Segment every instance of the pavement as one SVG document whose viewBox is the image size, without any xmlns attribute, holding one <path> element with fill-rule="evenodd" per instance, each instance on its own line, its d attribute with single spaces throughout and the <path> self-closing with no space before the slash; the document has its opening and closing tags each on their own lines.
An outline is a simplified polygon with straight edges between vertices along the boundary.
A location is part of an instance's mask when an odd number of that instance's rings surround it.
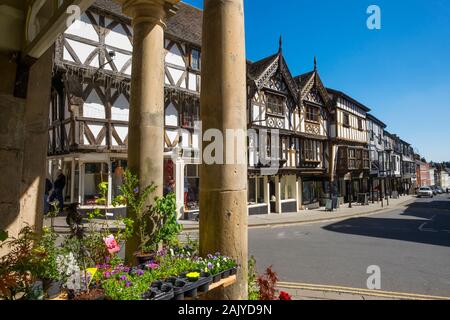
<svg viewBox="0 0 450 320">
<path fill-rule="evenodd" d="M 308 210 L 303 210 L 298 212 L 278 214 L 250 215 L 248 221 L 249 228 L 255 228 L 279 226 L 293 225 L 300 224 L 325 221 L 337 219 L 343 219 L 349 217 L 369 214 L 391 209 L 409 202 L 414 201 L 415 196 L 403 196 L 398 199 L 389 199 L 389 206 L 385 200 L 382 208 L 381 202 L 370 203 L 369 205 L 364 206 L 353 203 L 352 208 L 348 208 L 348 204 L 344 204 L 338 209 L 332 212 L 326 211 L 324 207 L 318 209 Z M 118 227 L 123 229 L 124 225 L 114 220 L 92 219 L 93 227 L 99 230 L 108 226 L 111 231 Z M 57 216 L 53 221 L 56 233 L 67 234 L 69 231 L 65 216 Z M 199 229 L 199 222 L 190 220 L 182 220 L 178 221 L 183 225 L 183 232 L 191 234 Z M 44 226 L 51 226 L 51 218 L 44 218 Z M 88 227 L 88 221 L 84 219 L 84 225 Z"/>
<path fill-rule="evenodd" d="M 353 204 L 352 208 L 348 208 L 348 204 L 341 205 L 340 208 L 332 212 L 326 211 L 324 207 L 318 209 L 308 210 L 303 210 L 298 212 L 277 214 L 250 215 L 248 218 L 248 224 L 249 228 L 255 228 L 292 225 L 332 220 L 337 219 L 342 219 L 350 217 L 371 214 L 385 210 L 389 210 L 406 204 L 415 200 L 416 196 L 402 196 L 398 199 L 389 199 L 389 205 L 387 205 L 385 200 L 382 208 L 381 202 L 370 203 L 369 205 L 362 206 L 364 205 Z M 183 225 L 183 231 L 189 231 L 198 230 L 199 222 L 193 221 L 182 220 L 180 221 Z"/>
<path fill-rule="evenodd" d="M 331 221 L 320 221 L 313 223 L 296 224 L 266 228 L 254 228 L 249 230 L 249 255 L 255 256 L 258 274 L 264 272 L 265 267 L 271 265 L 280 278 L 280 287 L 293 294 L 298 299 L 450 299 L 450 195 L 440 195 L 430 199 L 415 199 L 382 211 L 356 215 Z M 379 270 L 380 288 L 373 290 L 368 290 L 368 281 L 373 273 L 374 267 Z"/>
</svg>

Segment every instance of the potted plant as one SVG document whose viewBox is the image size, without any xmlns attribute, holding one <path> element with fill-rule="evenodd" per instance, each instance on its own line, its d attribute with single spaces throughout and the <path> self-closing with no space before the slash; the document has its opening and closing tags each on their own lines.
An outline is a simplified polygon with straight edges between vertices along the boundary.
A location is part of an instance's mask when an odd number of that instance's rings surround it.
<svg viewBox="0 0 450 320">
<path fill-rule="evenodd" d="M 195 282 L 199 280 L 200 274 L 199 272 L 190 272 L 186 274 L 186 278 L 191 282 Z"/>
<path fill-rule="evenodd" d="M 135 252 L 134 255 L 136 257 L 138 264 L 144 264 L 154 259 L 156 252 L 154 244 L 153 230 L 154 226 L 150 225 L 153 220 L 153 212 L 152 207 L 146 209 L 145 205 L 151 193 L 155 191 L 156 187 L 153 183 L 140 190 L 139 178 L 128 170 L 124 170 L 124 184 L 120 187 L 121 197 L 116 199 L 115 204 L 126 204 L 128 208 L 132 213 L 134 217 L 132 232 L 137 238 L 139 242 L 139 251 Z"/>
<path fill-rule="evenodd" d="M 8 237 L 8 233 L 4 231 L 0 232 L 0 248 L 8 247 L 8 253 L 0 258 L 0 300 L 20 300 L 37 299 L 40 293 L 35 292 L 35 281 L 36 277 L 40 272 L 42 266 L 39 261 L 40 257 L 33 252 L 36 239 L 36 235 L 32 228 L 28 225 L 21 229 L 17 237 Z"/>
<path fill-rule="evenodd" d="M 38 242 L 36 247 L 34 250 L 35 254 L 40 255 L 40 265 L 38 277 L 43 281 L 43 289 L 49 299 L 52 299 L 56 297 L 61 293 L 62 285 L 62 277 L 58 270 L 57 261 L 59 250 L 55 245 L 57 238 L 57 236 L 53 229 L 43 228 L 43 233 L 41 238 Z"/>
</svg>

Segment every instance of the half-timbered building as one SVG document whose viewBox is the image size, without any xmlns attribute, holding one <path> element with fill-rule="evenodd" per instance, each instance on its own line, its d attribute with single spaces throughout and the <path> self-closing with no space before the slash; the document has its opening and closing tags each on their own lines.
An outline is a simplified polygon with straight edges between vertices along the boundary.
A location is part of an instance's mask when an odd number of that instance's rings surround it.
<svg viewBox="0 0 450 320">
<path fill-rule="evenodd" d="M 330 150 L 329 137 L 330 111 L 332 107 L 330 96 L 321 79 L 317 69 L 316 59 L 314 59 L 314 70 L 296 77 L 299 88 L 299 107 L 298 111 L 295 115 L 295 134 L 299 141 L 299 161 L 297 166 L 300 179 L 300 209 L 310 209 L 325 205 L 325 200 L 330 197 L 329 172 Z"/>
<path fill-rule="evenodd" d="M 248 198 L 250 214 L 293 212 L 298 211 L 298 183 L 296 171 L 298 160 L 299 141 L 294 137 L 296 112 L 298 114 L 298 87 L 291 74 L 282 53 L 281 46 L 279 52 L 256 62 L 247 62 L 248 102 L 248 127 L 256 134 L 249 134 L 248 162 L 249 166 Z M 264 166 L 272 166 L 276 163 L 275 172 L 270 175 L 263 174 Z M 279 131 L 279 136 L 273 136 L 271 130 Z M 260 139 L 268 139 L 262 144 Z M 271 139 L 279 139 L 275 144 Z M 279 149 L 275 151 L 272 146 Z"/>
<path fill-rule="evenodd" d="M 368 133 L 368 141 L 370 156 L 370 175 L 369 184 L 371 197 L 373 201 L 380 198 L 381 194 L 384 190 L 386 183 L 386 158 L 385 145 L 384 130 L 387 126 L 382 121 L 370 114 L 367 115 Z"/>
<path fill-rule="evenodd" d="M 331 89 L 327 89 L 333 101 L 333 107 L 331 111 L 330 129 L 330 133 L 332 144 L 332 151 L 333 167 L 330 174 L 336 184 L 334 189 L 338 192 L 338 195 L 346 201 L 351 201 L 356 200 L 359 193 L 368 193 L 368 180 L 370 172 L 370 162 L 368 146 L 367 115 L 370 109 L 341 91 Z"/>
<path fill-rule="evenodd" d="M 127 156 L 130 79 L 132 67 L 132 31 L 129 18 L 123 14 L 119 5 L 111 1 L 97 0 L 78 20 L 73 23 L 59 39 L 56 45 L 55 62 L 49 132 L 49 173 L 53 176 L 58 169 L 62 169 L 67 177 L 65 200 L 79 203 L 83 209 L 95 205 L 99 194 L 98 183 L 109 182 L 107 205 L 111 204 L 113 197 L 118 194 L 122 179 L 123 170 L 127 167 Z M 177 14 L 168 19 L 165 35 L 165 133 L 163 142 L 151 141 L 147 143 L 165 143 L 165 184 L 176 181 L 177 204 L 179 211 L 198 210 L 199 188 L 198 162 L 199 131 L 193 127 L 199 118 L 200 58 L 202 11 L 181 2 Z"/>
</svg>

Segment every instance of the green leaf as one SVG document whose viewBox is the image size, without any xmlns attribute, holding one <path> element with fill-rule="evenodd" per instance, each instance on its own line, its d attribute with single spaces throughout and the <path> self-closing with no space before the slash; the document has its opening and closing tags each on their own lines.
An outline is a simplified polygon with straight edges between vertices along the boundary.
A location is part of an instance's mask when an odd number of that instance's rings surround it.
<svg viewBox="0 0 450 320">
<path fill-rule="evenodd" d="M 7 231 L 0 229 L 0 241 L 5 241 L 8 237 L 8 231 Z"/>
</svg>

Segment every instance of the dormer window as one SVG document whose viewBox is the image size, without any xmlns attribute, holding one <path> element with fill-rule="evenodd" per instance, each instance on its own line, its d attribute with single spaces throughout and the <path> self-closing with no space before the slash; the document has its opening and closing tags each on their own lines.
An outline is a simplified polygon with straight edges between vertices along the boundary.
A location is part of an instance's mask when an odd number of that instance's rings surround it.
<svg viewBox="0 0 450 320">
<path fill-rule="evenodd" d="M 272 94 L 266 94 L 267 96 L 267 113 L 282 116 L 284 115 L 284 102 L 285 98 L 283 96 Z"/>
<path fill-rule="evenodd" d="M 319 108 L 312 106 L 307 105 L 306 108 L 306 120 L 308 121 L 315 122 L 319 122 Z"/>
</svg>

